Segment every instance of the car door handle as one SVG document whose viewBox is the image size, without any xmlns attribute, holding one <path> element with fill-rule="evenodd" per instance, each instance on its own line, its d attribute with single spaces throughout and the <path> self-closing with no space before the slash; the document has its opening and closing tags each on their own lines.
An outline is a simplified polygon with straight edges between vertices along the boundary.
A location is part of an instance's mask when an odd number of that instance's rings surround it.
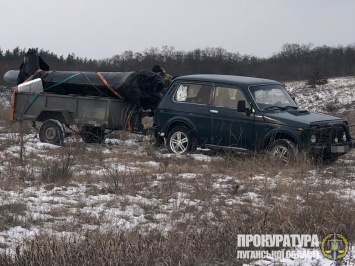
<svg viewBox="0 0 355 266">
<path fill-rule="evenodd" d="M 218 114 L 218 110 L 210 110 L 210 113 L 217 114 Z"/>
</svg>

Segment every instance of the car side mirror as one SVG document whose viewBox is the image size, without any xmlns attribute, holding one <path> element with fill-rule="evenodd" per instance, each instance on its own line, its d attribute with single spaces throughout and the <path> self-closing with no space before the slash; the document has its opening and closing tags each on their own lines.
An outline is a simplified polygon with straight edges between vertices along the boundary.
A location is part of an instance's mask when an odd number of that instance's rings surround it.
<svg viewBox="0 0 355 266">
<path fill-rule="evenodd" d="M 248 108 L 246 108 L 245 102 L 246 104 L 245 100 L 239 100 L 237 104 L 237 111 L 240 112 L 244 112 L 249 116 L 251 114 L 251 110 Z"/>
<path fill-rule="evenodd" d="M 245 101 L 246 100 L 239 100 L 237 104 L 237 111 L 240 112 L 246 112 Z"/>
</svg>

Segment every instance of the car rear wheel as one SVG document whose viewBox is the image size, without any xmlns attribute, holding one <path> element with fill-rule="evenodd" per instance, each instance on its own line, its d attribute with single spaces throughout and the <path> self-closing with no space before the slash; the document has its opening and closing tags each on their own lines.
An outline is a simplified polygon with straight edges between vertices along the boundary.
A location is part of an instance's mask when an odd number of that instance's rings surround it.
<svg viewBox="0 0 355 266">
<path fill-rule="evenodd" d="M 296 151 L 294 144 L 290 141 L 286 139 L 279 139 L 277 140 L 276 140 L 270 145 L 269 150 L 270 157 L 273 162 L 278 162 L 287 165 L 295 161 Z"/>
<path fill-rule="evenodd" d="M 193 145 L 194 141 L 194 139 L 191 133 L 191 130 L 185 127 L 183 127 L 179 126 L 172 129 L 169 133 L 166 142 L 166 146 L 170 153 L 171 152 L 177 154 L 183 154 L 191 151 L 192 149 L 195 145 Z"/>
</svg>

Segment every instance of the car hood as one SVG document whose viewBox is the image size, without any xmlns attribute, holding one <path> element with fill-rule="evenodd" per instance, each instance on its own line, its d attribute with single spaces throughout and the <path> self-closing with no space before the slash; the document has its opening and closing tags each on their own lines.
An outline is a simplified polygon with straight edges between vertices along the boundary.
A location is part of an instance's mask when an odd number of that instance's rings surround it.
<svg viewBox="0 0 355 266">
<path fill-rule="evenodd" d="M 283 125 L 298 127 L 303 127 L 312 123 L 317 122 L 325 122 L 330 121 L 334 122 L 335 119 L 338 123 L 344 120 L 341 118 L 321 113 L 312 113 L 305 110 L 298 110 L 290 110 L 284 111 L 268 112 L 263 115 L 265 121 L 269 123 L 273 123 Z"/>
</svg>

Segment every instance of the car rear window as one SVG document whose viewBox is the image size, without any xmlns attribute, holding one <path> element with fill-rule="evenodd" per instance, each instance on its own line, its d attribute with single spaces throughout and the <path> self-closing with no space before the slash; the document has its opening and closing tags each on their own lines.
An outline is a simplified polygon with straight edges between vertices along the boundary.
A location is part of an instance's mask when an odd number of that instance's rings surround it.
<svg viewBox="0 0 355 266">
<path fill-rule="evenodd" d="M 179 102 L 195 103 L 200 104 L 206 104 L 206 105 L 210 103 L 211 94 L 212 90 L 212 85 L 204 84 L 189 84 L 183 83 L 185 84 L 180 84 L 174 95 L 174 101 Z"/>
</svg>

